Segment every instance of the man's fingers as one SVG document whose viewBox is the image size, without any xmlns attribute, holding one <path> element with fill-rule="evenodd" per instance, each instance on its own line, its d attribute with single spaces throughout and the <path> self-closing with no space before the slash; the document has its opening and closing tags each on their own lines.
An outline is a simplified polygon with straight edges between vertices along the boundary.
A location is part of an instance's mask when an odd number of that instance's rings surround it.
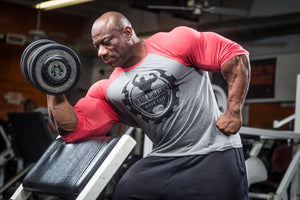
<svg viewBox="0 0 300 200">
<path fill-rule="evenodd" d="M 217 128 L 223 133 L 227 135 L 236 134 L 239 130 L 241 126 L 241 119 L 237 119 L 229 118 L 222 114 L 216 123 Z"/>
</svg>

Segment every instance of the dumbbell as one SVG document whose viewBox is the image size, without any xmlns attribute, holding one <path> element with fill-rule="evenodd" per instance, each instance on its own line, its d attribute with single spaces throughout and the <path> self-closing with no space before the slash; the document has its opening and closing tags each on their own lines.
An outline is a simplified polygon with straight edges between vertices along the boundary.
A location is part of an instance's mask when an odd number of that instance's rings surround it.
<svg viewBox="0 0 300 200">
<path fill-rule="evenodd" d="M 63 94 L 72 89 L 76 85 L 79 80 L 81 72 L 81 64 L 80 60 L 78 56 L 73 50 L 68 47 L 51 40 L 45 39 L 40 39 L 28 45 L 26 49 L 23 52 L 21 57 L 20 64 L 21 70 L 25 78 L 40 90 L 45 93 L 55 95 Z"/>
</svg>

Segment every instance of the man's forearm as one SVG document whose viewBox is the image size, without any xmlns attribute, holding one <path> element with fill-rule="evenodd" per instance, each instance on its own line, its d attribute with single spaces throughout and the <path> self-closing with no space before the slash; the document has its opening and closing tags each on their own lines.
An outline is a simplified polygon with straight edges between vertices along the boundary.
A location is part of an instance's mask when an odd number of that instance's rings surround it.
<svg viewBox="0 0 300 200">
<path fill-rule="evenodd" d="M 222 74 L 228 84 L 228 102 L 227 109 L 228 111 L 233 113 L 234 114 L 241 114 L 242 109 L 248 90 L 250 79 L 250 65 L 249 60 L 247 55 L 243 55 L 241 56 L 237 56 L 233 58 L 224 64 L 224 65 L 221 69 Z"/>
<path fill-rule="evenodd" d="M 221 72 L 228 84 L 227 111 L 222 115 L 221 115 L 216 124 L 220 131 L 228 135 L 237 133 L 240 128 L 242 124 L 242 109 L 247 93 L 249 85 L 250 79 L 250 66 L 249 59 L 247 55 L 242 55 L 234 57 L 225 63 L 221 68 Z"/>
<path fill-rule="evenodd" d="M 47 101 L 49 114 L 60 134 L 61 135 L 66 135 L 71 132 L 75 130 L 76 127 L 78 122 L 78 118 L 76 113 L 72 105 L 71 106 L 67 99 L 64 95 L 53 96 L 51 95 L 47 95 Z"/>
</svg>

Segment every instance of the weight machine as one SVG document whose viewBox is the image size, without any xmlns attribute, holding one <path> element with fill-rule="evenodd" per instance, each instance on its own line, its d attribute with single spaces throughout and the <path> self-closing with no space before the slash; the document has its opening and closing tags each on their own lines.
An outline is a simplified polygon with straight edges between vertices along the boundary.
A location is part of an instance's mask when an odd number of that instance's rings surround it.
<svg viewBox="0 0 300 200">
<path fill-rule="evenodd" d="M 294 131 L 287 131 L 271 130 L 255 128 L 245 127 L 240 128 L 240 135 L 247 135 L 258 136 L 262 139 L 281 139 L 294 140 L 294 152 L 292 160 L 283 177 L 275 193 L 264 194 L 260 193 L 254 193 L 250 192 L 249 195 L 250 198 L 254 198 L 272 200 L 300 200 L 300 146 L 299 142 L 300 138 L 300 74 L 298 74 L 297 77 L 296 98 L 295 103 L 295 113 L 281 121 L 274 121 L 273 127 L 278 128 L 283 125 L 293 120 L 294 120 Z M 257 169 L 251 169 L 250 164 L 247 165 L 247 161 L 246 159 L 247 175 L 252 175 L 251 170 L 256 170 L 261 167 L 258 161 L 256 164 Z M 254 148 L 258 149 L 252 149 L 255 153 L 251 154 L 255 158 L 262 146 L 254 145 Z M 266 177 L 261 177 L 260 181 Z M 252 179 L 249 176 L 247 180 Z"/>
</svg>

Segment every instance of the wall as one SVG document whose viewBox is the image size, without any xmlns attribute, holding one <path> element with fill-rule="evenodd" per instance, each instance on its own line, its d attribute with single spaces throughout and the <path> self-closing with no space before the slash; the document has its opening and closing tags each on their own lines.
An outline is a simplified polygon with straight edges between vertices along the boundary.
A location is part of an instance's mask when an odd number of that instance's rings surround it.
<svg viewBox="0 0 300 200">
<path fill-rule="evenodd" d="M 300 72 L 300 34 L 296 34 L 292 35 L 287 35 L 279 37 L 271 37 L 255 41 L 249 42 L 242 45 L 250 52 L 250 60 L 260 60 L 272 58 L 276 58 L 275 75 L 275 97 L 271 99 L 266 99 L 248 100 L 248 102 L 272 102 L 293 101 L 295 100 L 296 84 L 296 77 Z"/>
<path fill-rule="evenodd" d="M 23 111 L 23 105 L 9 105 L 3 96 L 9 92 L 16 92 L 21 93 L 24 99 L 32 99 L 36 100 L 39 106 L 46 106 L 46 95 L 38 90 L 27 81 L 23 76 L 21 72 L 19 63 L 20 61 L 21 55 L 26 46 L 21 46 L 8 44 L 3 41 L 0 41 L 0 113 L 0 119 L 7 119 L 6 112 Z M 11 33 L 22 34 L 28 36 L 29 31 L 36 28 L 36 23 L 37 11 L 29 7 L 12 5 L 11 3 L 0 2 L 0 33 Z M 41 29 L 47 33 L 62 33 L 66 36 L 62 38 L 55 38 L 55 40 L 61 43 L 68 43 L 69 40 L 82 37 L 82 31 L 80 27 L 84 27 L 85 21 L 80 18 L 68 15 L 64 15 L 51 11 L 42 13 Z M 76 22 L 76 26 L 74 26 L 74 21 Z"/>
<path fill-rule="evenodd" d="M 246 100 L 246 105 L 247 107 L 245 115 L 249 116 L 246 125 L 253 127 L 266 128 L 273 128 L 273 120 L 282 120 L 295 112 L 295 108 L 296 80 L 297 76 L 300 72 L 300 34 L 296 34 L 292 35 L 288 35 L 277 37 L 270 37 L 263 39 L 246 43 L 242 45 L 250 52 L 250 60 L 262 60 L 276 57 L 274 94 L 274 98 L 258 99 L 250 99 Z M 284 126 L 283 129 L 288 129 L 288 126 Z"/>
<path fill-rule="evenodd" d="M 249 105 L 249 111 L 248 116 L 249 114 L 248 125 L 249 127 L 264 128 L 269 129 L 273 129 L 273 121 L 275 120 L 279 120 L 279 121 L 295 113 L 295 109 L 293 104 L 279 103 L 252 103 L 250 104 Z M 289 130 L 289 125 L 287 124 L 280 128 L 280 129 L 285 130 Z M 291 129 L 292 127 L 293 129 L 293 123 L 292 125 Z"/>
<path fill-rule="evenodd" d="M 256 99 L 248 99 L 247 101 L 248 103 L 257 102 L 278 102 L 295 101 L 296 88 L 296 84 L 297 74 L 300 74 L 300 52 L 295 52 L 293 53 L 286 54 L 264 57 L 266 58 L 260 58 L 257 60 L 261 60 L 271 58 L 275 58 L 276 60 L 275 69 L 274 98 L 268 98 L 262 99 L 264 98 Z M 253 59 L 251 60 L 255 60 L 257 59 Z"/>
</svg>

